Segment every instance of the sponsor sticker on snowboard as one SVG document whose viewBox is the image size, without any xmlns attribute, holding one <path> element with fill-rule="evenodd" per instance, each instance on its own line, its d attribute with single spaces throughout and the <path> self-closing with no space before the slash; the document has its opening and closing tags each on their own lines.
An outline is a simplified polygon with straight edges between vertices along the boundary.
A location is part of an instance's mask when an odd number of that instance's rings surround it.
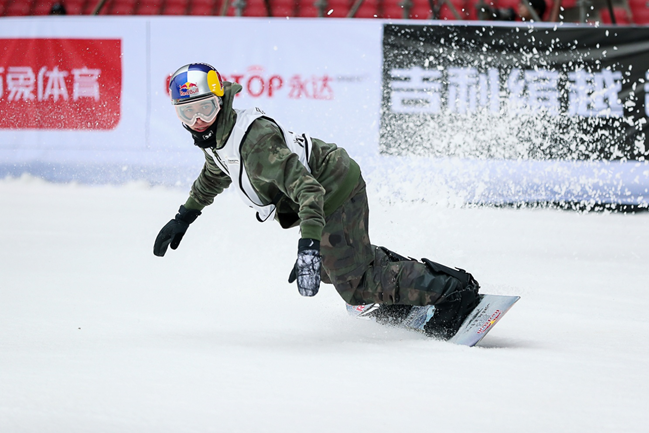
<svg viewBox="0 0 649 433">
<path fill-rule="evenodd" d="M 456 344 L 469 346 L 473 346 L 483 339 L 486 335 L 504 315 L 520 298 L 519 296 L 487 295 L 483 295 L 482 299 L 478 306 L 473 310 L 465 320 L 457 332 L 449 341 Z"/>
<path fill-rule="evenodd" d="M 371 319 L 371 313 L 379 308 L 379 304 L 372 304 L 353 306 L 349 304 L 346 304 L 347 311 L 349 315 L 353 317 L 365 319 Z"/>
</svg>

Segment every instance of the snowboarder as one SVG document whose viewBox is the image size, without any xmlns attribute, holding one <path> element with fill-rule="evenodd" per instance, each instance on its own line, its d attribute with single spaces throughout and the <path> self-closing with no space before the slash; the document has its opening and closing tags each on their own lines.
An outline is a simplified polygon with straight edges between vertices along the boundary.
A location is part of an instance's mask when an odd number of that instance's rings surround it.
<svg viewBox="0 0 649 433">
<path fill-rule="evenodd" d="M 452 269 L 425 259 L 419 261 L 401 256 L 383 247 L 371 245 L 368 231 L 368 204 L 365 184 L 359 166 L 344 149 L 305 134 L 297 134 L 285 129 L 276 121 L 257 108 L 241 110 L 233 108 L 234 96 L 243 89 L 239 84 L 223 81 L 216 68 L 204 63 L 193 63 L 181 67 L 172 75 L 169 86 L 171 101 L 183 127 L 192 135 L 195 145 L 204 152 L 205 162 L 202 171 L 192 186 L 187 201 L 181 206 L 176 216 L 163 227 L 155 240 L 154 255 L 164 256 L 169 245 L 174 251 L 179 245 L 189 226 L 214 199 L 234 181 L 234 185 L 244 202 L 257 211 L 257 218 L 261 223 L 274 218 L 284 228 L 299 226 L 301 237 L 298 242 L 297 258 L 289 277 L 289 284 L 296 280 L 299 293 L 304 296 L 316 296 L 321 282 L 333 284 L 342 298 L 350 305 L 378 304 L 380 308 L 373 310 L 377 320 L 387 322 L 403 319 L 414 306 L 435 306 L 433 315 L 423 328 L 427 334 L 447 339 L 455 333 L 464 319 L 479 302 L 478 284 L 469 273 L 459 269 Z"/>
</svg>

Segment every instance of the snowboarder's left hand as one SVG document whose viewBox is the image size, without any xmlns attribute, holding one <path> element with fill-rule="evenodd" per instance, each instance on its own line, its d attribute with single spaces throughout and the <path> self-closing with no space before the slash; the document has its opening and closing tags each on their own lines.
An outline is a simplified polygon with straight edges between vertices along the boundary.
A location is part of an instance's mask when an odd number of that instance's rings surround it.
<svg viewBox="0 0 649 433">
<path fill-rule="evenodd" d="M 318 292 L 321 280 L 321 264 L 322 260 L 320 254 L 320 241 L 312 239 L 300 239 L 298 246 L 298 257 L 289 278 L 289 283 L 293 283 L 297 278 L 298 291 L 303 296 L 315 296 Z"/>
</svg>

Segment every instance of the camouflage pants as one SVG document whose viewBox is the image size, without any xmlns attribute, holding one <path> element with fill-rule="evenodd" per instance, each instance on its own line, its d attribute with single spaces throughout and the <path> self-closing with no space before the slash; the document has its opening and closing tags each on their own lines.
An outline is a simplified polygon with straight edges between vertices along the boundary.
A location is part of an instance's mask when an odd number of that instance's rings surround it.
<svg viewBox="0 0 649 433">
<path fill-rule="evenodd" d="M 355 305 L 378 303 L 392 305 L 396 304 L 416 306 L 438 304 L 454 298 L 458 291 L 463 290 L 466 285 L 456 278 L 441 272 L 436 272 L 424 263 L 399 256 L 382 247 L 375 246 L 370 243 L 368 228 L 369 211 L 365 183 L 361 178 L 350 199 L 327 218 L 321 241 L 321 253 L 323 261 L 322 281 L 334 285 L 339 294 L 348 304 Z"/>
</svg>

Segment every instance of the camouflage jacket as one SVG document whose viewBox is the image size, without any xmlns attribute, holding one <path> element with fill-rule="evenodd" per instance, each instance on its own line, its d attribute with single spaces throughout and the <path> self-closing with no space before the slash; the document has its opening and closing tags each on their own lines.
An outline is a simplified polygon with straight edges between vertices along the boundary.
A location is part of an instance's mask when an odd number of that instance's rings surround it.
<svg viewBox="0 0 649 433">
<path fill-rule="evenodd" d="M 290 151 L 278 126 L 269 118 L 259 118 L 252 123 L 240 147 L 241 159 L 247 171 L 251 184 L 264 204 L 276 203 L 276 219 L 285 229 L 299 224 L 302 237 L 320 240 L 326 217 L 346 201 L 360 178 L 360 168 L 344 149 L 314 138 L 311 156 L 309 162 L 311 173 L 301 164 L 296 154 Z M 197 133 L 193 134 L 195 143 L 204 149 L 205 162 L 201 173 L 193 184 L 185 207 L 200 210 L 213 203 L 214 198 L 232 183 L 230 177 L 220 169 L 204 148 L 220 148 L 225 145 L 236 122 L 236 113 L 232 108 L 234 96 L 241 90 L 241 86 L 235 83 L 224 82 L 225 93 L 222 108 L 212 129 L 213 134 L 203 135 L 210 138 L 206 143 Z"/>
</svg>

